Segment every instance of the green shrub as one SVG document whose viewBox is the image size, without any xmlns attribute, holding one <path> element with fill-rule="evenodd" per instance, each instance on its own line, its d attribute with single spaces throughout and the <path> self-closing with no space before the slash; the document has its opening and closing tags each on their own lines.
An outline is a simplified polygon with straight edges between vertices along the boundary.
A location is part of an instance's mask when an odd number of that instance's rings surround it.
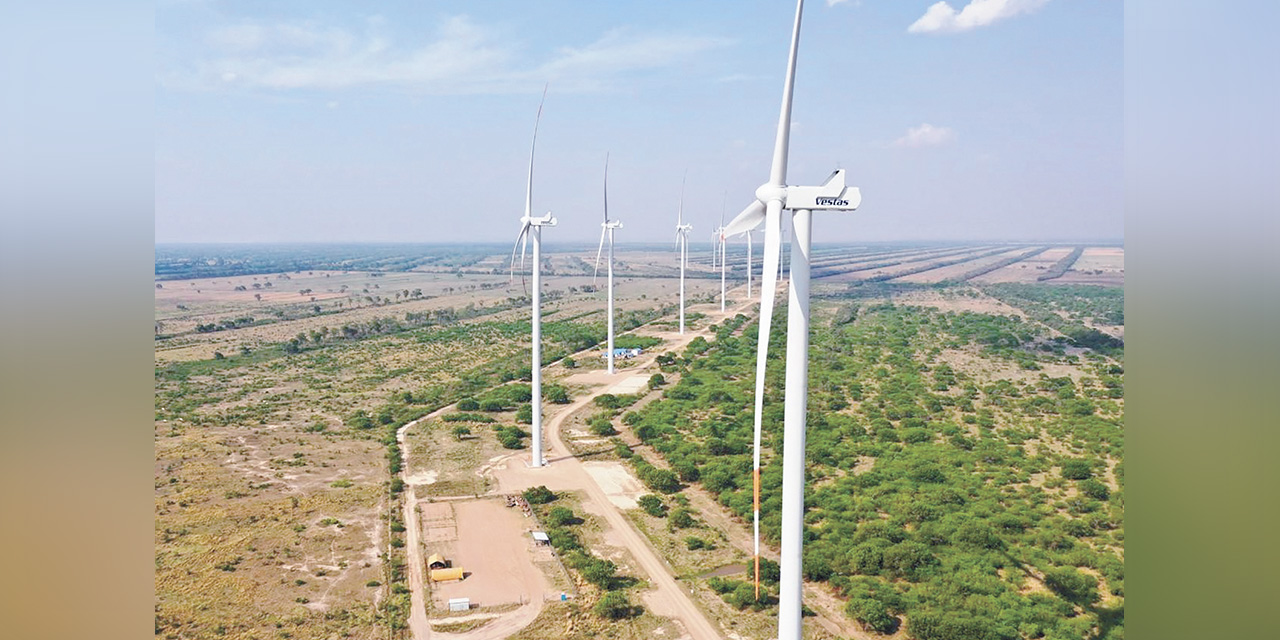
<svg viewBox="0 0 1280 640">
<path fill-rule="evenodd" d="M 593 608 L 594 613 L 603 618 L 613 620 L 624 619 L 638 615 L 639 606 L 634 608 L 623 591 L 611 591 L 603 595 Z"/>
<path fill-rule="evenodd" d="M 1087 460 L 1072 458 L 1065 460 L 1062 464 L 1062 477 L 1067 479 L 1076 480 L 1084 480 L 1092 477 L 1092 466 Z"/>
<path fill-rule="evenodd" d="M 548 525 L 554 527 L 560 527 L 581 524 L 583 520 L 575 515 L 571 509 L 560 506 L 551 508 L 546 518 Z"/>
<path fill-rule="evenodd" d="M 713 544 L 701 538 L 694 536 L 687 536 L 684 541 L 688 550 L 699 550 L 706 549 L 710 550 L 715 548 Z"/>
<path fill-rule="evenodd" d="M 545 504 L 553 501 L 557 498 L 556 494 L 543 485 L 540 485 L 526 490 L 522 494 L 525 500 L 531 504 Z"/>
<path fill-rule="evenodd" d="M 670 525 L 677 528 L 689 528 L 697 526 L 697 520 L 693 517 L 691 509 L 686 508 L 679 508 L 671 512 L 670 517 Z"/>
<path fill-rule="evenodd" d="M 525 424 L 531 424 L 533 420 L 532 404 L 521 404 L 517 410 L 516 417 L 517 422 Z"/>
<path fill-rule="evenodd" d="M 647 494 L 638 498 L 637 503 L 644 512 L 654 517 L 665 517 L 667 513 L 667 507 L 658 496 L 651 494 Z"/>
</svg>

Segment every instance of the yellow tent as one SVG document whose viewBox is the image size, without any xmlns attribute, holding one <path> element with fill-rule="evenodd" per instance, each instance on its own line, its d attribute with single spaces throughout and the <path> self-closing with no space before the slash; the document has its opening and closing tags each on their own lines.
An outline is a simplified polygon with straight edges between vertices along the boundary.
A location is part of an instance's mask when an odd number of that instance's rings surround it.
<svg viewBox="0 0 1280 640">
<path fill-rule="evenodd" d="M 448 568 L 448 562 L 439 554 L 431 554 L 427 560 L 427 565 L 429 569 Z"/>
<path fill-rule="evenodd" d="M 463 568 L 453 567 L 454 568 L 436 569 L 430 570 L 430 581 L 437 582 L 455 580 L 462 580 L 464 576 Z"/>
</svg>

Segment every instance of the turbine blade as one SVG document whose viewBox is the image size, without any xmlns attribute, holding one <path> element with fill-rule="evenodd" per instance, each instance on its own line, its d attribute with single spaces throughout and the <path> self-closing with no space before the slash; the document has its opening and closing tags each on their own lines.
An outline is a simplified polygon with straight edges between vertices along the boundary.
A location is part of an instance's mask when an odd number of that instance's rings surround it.
<svg viewBox="0 0 1280 640">
<path fill-rule="evenodd" d="M 720 229 L 723 230 L 724 228 L 724 220 L 725 212 L 727 204 L 727 192 L 726 190 L 722 196 L 722 211 L 720 219 Z"/>
<path fill-rule="evenodd" d="M 599 269 L 599 265 L 602 253 L 603 246 L 606 234 L 608 233 L 608 229 L 602 226 L 602 232 L 599 245 L 595 263 L 595 270 L 593 274 L 593 287 L 595 284 Z"/>
<path fill-rule="evenodd" d="M 793 92 L 803 5 L 803 0 L 798 0 L 788 61 L 787 73 L 784 85 L 783 97 L 770 174 L 769 184 L 776 186 L 784 186 L 786 181 Z"/>
<path fill-rule="evenodd" d="M 514 280 L 515 260 L 516 250 L 520 247 L 522 242 L 526 237 L 530 225 L 526 222 L 522 227 L 514 243 L 510 263 L 510 280 Z M 523 252 L 521 263 L 523 267 Z"/>
<path fill-rule="evenodd" d="M 687 170 L 686 175 L 682 180 L 682 185 L 680 195 L 678 214 L 678 227 L 683 225 L 682 217 L 683 205 L 683 200 L 685 191 L 685 187 L 687 176 Z"/>
<path fill-rule="evenodd" d="M 728 226 L 724 230 L 725 235 L 735 235 L 743 232 L 747 232 L 757 227 L 766 218 L 766 208 L 764 204 L 757 200 L 745 208 L 742 212 L 729 222 Z"/>
<path fill-rule="evenodd" d="M 755 557 L 759 557 L 759 520 L 761 448 L 765 378 L 769 341 L 780 255 L 781 201 L 770 201 L 765 213 L 765 232 L 763 266 L 761 278 L 761 299 L 755 380 L 753 442 L 753 462 Z"/>
<path fill-rule="evenodd" d="M 523 274 L 524 266 L 529 233 L 532 224 L 526 224 L 525 228 L 522 231 L 521 256 L 521 269 Z"/>
<path fill-rule="evenodd" d="M 544 86 L 544 90 L 537 113 L 531 146 L 527 183 L 526 196 L 525 217 L 531 217 L 532 214 L 531 197 L 534 162 L 534 154 L 536 147 L 536 138 L 542 110 L 549 83 Z"/>
<path fill-rule="evenodd" d="M 604 169 L 604 222 L 608 223 L 609 219 L 608 214 L 608 184 L 607 180 L 608 176 L 608 168 L 609 154 L 607 151 Z"/>
</svg>

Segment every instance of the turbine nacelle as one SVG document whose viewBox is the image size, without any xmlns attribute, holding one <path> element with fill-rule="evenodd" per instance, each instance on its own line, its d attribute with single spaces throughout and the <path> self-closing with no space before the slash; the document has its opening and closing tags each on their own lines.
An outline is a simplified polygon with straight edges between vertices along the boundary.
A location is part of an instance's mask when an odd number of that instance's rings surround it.
<svg viewBox="0 0 1280 640">
<path fill-rule="evenodd" d="M 614 220 L 602 223 L 602 227 L 606 229 L 616 229 L 623 228 L 623 223 L 620 221 Z"/>
<path fill-rule="evenodd" d="M 861 204 L 861 196 L 859 188 L 846 186 L 845 181 L 846 170 L 838 169 L 832 173 L 822 185 L 817 187 L 789 186 L 785 188 L 784 208 L 792 210 L 812 210 L 853 211 Z"/>
<path fill-rule="evenodd" d="M 861 203 L 860 190 L 856 187 L 850 187 L 845 184 L 846 169 L 837 169 L 821 186 L 781 186 L 766 184 L 756 190 L 756 201 L 752 203 L 730 222 L 725 228 L 725 235 L 738 235 L 758 227 L 765 219 L 767 202 L 780 202 L 780 208 L 792 211 L 806 209 L 810 210 L 849 211 L 855 210 Z"/>
<path fill-rule="evenodd" d="M 540 217 L 523 216 L 521 219 L 522 224 L 529 226 L 556 226 L 558 221 L 554 216 L 552 212 L 548 211 L 544 216 Z"/>
</svg>

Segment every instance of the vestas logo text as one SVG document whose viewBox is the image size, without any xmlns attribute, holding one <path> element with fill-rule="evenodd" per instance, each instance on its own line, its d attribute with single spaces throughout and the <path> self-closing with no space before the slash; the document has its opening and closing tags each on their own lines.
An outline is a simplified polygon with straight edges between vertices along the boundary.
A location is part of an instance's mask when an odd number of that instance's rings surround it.
<svg viewBox="0 0 1280 640">
<path fill-rule="evenodd" d="M 849 202 L 843 199 L 832 197 L 817 197 L 815 204 L 818 206 L 848 206 Z"/>
</svg>

